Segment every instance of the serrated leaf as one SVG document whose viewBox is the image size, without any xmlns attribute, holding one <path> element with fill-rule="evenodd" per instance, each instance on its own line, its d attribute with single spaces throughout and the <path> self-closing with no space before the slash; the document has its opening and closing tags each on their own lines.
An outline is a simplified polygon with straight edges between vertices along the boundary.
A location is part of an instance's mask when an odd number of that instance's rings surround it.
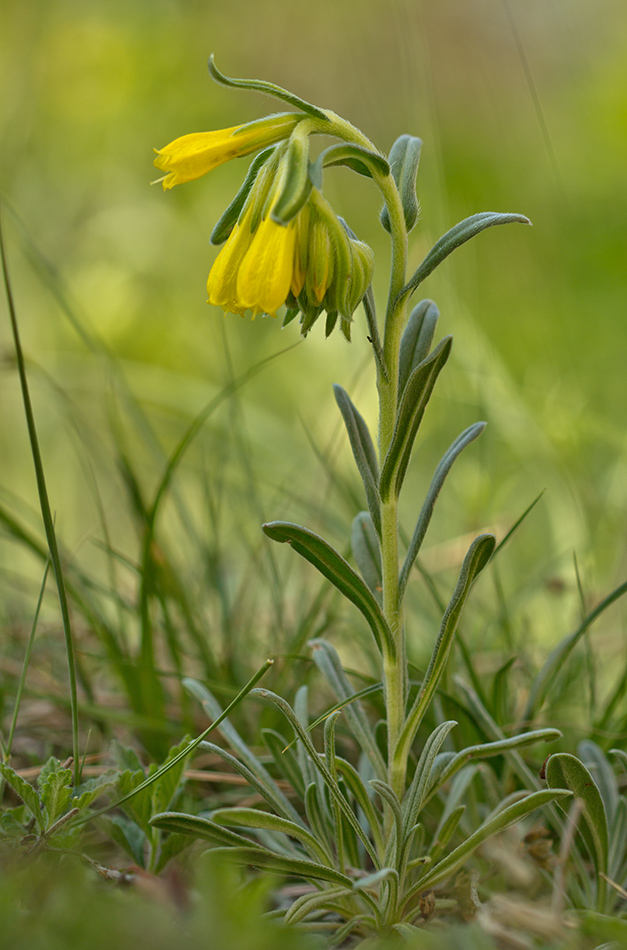
<svg viewBox="0 0 627 950">
<path fill-rule="evenodd" d="M 353 557 L 363 578 L 379 603 L 381 603 L 382 593 L 382 568 L 379 538 L 373 524 L 371 516 L 368 512 L 360 512 L 353 521 L 351 532 L 351 546 Z"/>
<path fill-rule="evenodd" d="M 219 826 L 251 828 L 252 829 L 261 829 L 286 835 L 297 839 L 315 854 L 316 858 L 324 864 L 330 864 L 331 860 L 326 848 L 303 826 L 278 816 L 257 809 L 240 807 L 222 808 L 215 810 L 211 813 L 211 820 Z"/>
<path fill-rule="evenodd" d="M 479 536 L 471 545 L 463 562 L 457 584 L 443 618 L 440 630 L 429 665 L 417 697 L 408 716 L 394 753 L 395 757 L 408 755 L 409 750 L 424 715 L 434 696 L 446 665 L 459 619 L 472 585 L 489 561 L 495 547 L 495 538 L 491 535 L 485 534 Z"/>
<path fill-rule="evenodd" d="M 324 540 L 313 532 L 298 525 L 286 522 L 271 522 L 262 526 L 265 534 L 273 540 L 280 542 L 289 542 L 295 551 L 311 563 L 347 597 L 361 612 L 369 624 L 378 647 L 383 655 L 392 658 L 396 653 L 396 644 L 379 605 L 373 595 L 359 576 L 342 556 Z"/>
<path fill-rule="evenodd" d="M 324 111 L 300 98 L 286 90 L 270 82 L 259 80 L 237 79 L 228 77 L 220 72 L 215 64 L 213 54 L 210 55 L 208 65 L 210 74 L 215 81 L 225 86 L 248 89 L 270 95 L 280 99 L 301 110 L 307 114 L 326 122 L 330 121 L 329 116 Z"/>
<path fill-rule="evenodd" d="M 570 789 L 579 803 L 582 811 L 582 820 L 578 825 L 595 865 L 597 876 L 597 890 L 598 910 L 604 910 L 606 883 L 604 876 L 608 870 L 609 838 L 606 811 L 599 789 L 586 766 L 575 756 L 568 753 L 556 753 L 550 757 L 546 766 L 546 784 L 551 788 L 561 787 Z"/>
<path fill-rule="evenodd" d="M 380 502 L 378 486 L 379 474 L 377 455 L 366 422 L 356 408 L 347 393 L 340 385 L 334 384 L 333 389 L 336 401 L 342 415 L 355 461 L 364 486 L 368 507 L 374 525 L 379 535 L 381 530 L 380 513 Z"/>
<path fill-rule="evenodd" d="M 66 810 L 70 802 L 72 791 L 72 771 L 68 769 L 60 769 L 50 772 L 40 787 L 40 796 L 46 819 L 46 828 L 50 827 Z"/>
<path fill-rule="evenodd" d="M 87 807 L 102 794 L 117 785 L 119 773 L 115 770 L 111 769 L 99 776 L 87 780 L 74 790 L 71 802 L 71 806 L 81 810 Z"/>
<path fill-rule="evenodd" d="M 110 838 L 126 852 L 134 863 L 141 867 L 145 867 L 145 858 L 148 846 L 147 836 L 135 821 L 122 815 L 102 816 L 101 820 Z"/>
<path fill-rule="evenodd" d="M 411 374 L 429 354 L 440 313 L 438 307 L 432 300 L 426 299 L 417 304 L 412 310 L 402 335 L 399 356 L 399 369 L 398 392 L 401 397 Z"/>
<path fill-rule="evenodd" d="M 450 354 L 452 343 L 452 336 L 443 339 L 433 352 L 410 375 L 400 403 L 393 435 L 382 468 L 379 484 L 379 493 L 382 501 L 387 502 L 391 497 L 398 498 L 410 459 L 415 439 L 438 376 L 446 363 Z"/>
<path fill-rule="evenodd" d="M 532 793 L 504 809 L 484 823 L 481 827 L 442 860 L 432 867 L 406 895 L 407 901 L 416 894 L 430 889 L 437 883 L 447 878 L 464 864 L 470 855 L 485 841 L 496 834 L 500 833 L 536 809 L 552 802 L 571 797 L 572 793 L 566 789 L 551 789 Z"/>
<path fill-rule="evenodd" d="M 166 757 L 160 767 L 152 763 L 147 776 L 150 777 L 166 765 L 176 759 L 176 763 L 155 782 L 150 788 L 152 800 L 152 812 L 167 811 L 178 794 L 184 781 L 183 776 L 188 757 L 180 754 L 190 745 L 191 736 L 187 736 L 178 744 L 170 748 Z"/>
<path fill-rule="evenodd" d="M 415 225 L 419 215 L 419 204 L 416 192 L 416 180 L 422 144 L 419 138 L 405 134 L 400 136 L 393 145 L 389 154 L 390 167 L 400 195 L 407 232 L 411 231 Z M 385 206 L 380 215 L 382 226 L 391 233 L 391 226 L 388 212 Z"/>
<path fill-rule="evenodd" d="M 400 573 L 399 584 L 399 599 L 403 597 L 411 569 L 419 552 L 431 519 L 437 499 L 447 476 L 457 458 L 468 445 L 481 435 L 486 426 L 486 422 L 478 422 L 467 428 L 451 445 L 440 461 L 434 475 L 424 502 Z"/>
<path fill-rule="evenodd" d="M 27 807 L 34 817 L 41 831 L 45 828 L 44 817 L 42 813 L 40 799 L 35 789 L 13 769 L 0 761 L 0 774 Z"/>
<path fill-rule="evenodd" d="M 528 218 L 520 214 L 487 212 L 471 215 L 456 225 L 440 238 L 429 252 L 412 277 L 399 294 L 400 297 L 413 293 L 417 288 L 441 262 L 457 248 L 482 231 L 492 226 L 513 223 L 531 224 Z"/>
</svg>

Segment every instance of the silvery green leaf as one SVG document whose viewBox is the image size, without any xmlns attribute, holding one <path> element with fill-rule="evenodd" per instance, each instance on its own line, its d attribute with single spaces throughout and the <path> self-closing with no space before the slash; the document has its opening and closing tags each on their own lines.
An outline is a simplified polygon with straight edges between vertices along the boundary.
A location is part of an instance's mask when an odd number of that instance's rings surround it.
<svg viewBox="0 0 627 950">
<path fill-rule="evenodd" d="M 482 231 L 492 226 L 513 223 L 531 224 L 528 218 L 520 214 L 487 212 L 471 215 L 456 225 L 437 241 L 409 281 L 401 291 L 399 296 L 403 297 L 414 292 L 417 288 L 442 261 L 457 248 Z"/>
<path fill-rule="evenodd" d="M 415 225 L 419 215 L 419 204 L 416 192 L 416 180 L 422 144 L 420 138 L 404 134 L 395 141 L 389 153 L 389 164 L 400 195 L 407 231 L 411 231 Z M 389 214 L 385 206 L 379 215 L 383 227 L 391 233 Z"/>
<path fill-rule="evenodd" d="M 394 754 L 396 756 L 407 754 L 424 715 L 434 696 L 444 671 L 462 610 L 473 583 L 489 561 L 495 547 L 495 540 L 492 535 L 484 534 L 475 539 L 469 549 L 463 562 L 457 584 L 443 618 L 438 638 L 418 695 L 409 713 Z"/>
<path fill-rule="evenodd" d="M 401 340 L 399 356 L 399 378 L 398 393 L 402 396 L 411 373 L 425 360 L 431 347 L 439 315 L 439 309 L 433 301 L 427 299 L 420 302 L 412 309 L 403 333 Z"/>
<path fill-rule="evenodd" d="M 270 82 L 259 80 L 237 79 L 228 77 L 221 73 L 215 64 L 213 54 L 210 55 L 208 63 L 209 72 L 213 79 L 220 84 L 227 86 L 248 89 L 270 95 L 287 102 L 291 105 L 316 118 L 326 121 L 331 121 L 324 111 L 276 85 Z"/>
<path fill-rule="evenodd" d="M 383 464 L 379 481 L 379 492 L 381 500 L 386 502 L 391 498 L 398 498 L 411 455 L 416 436 L 437 379 L 449 357 L 452 344 L 452 336 L 445 337 L 432 353 L 411 373 L 403 394 L 399 407 L 393 435 Z"/>
<path fill-rule="evenodd" d="M 220 826 L 261 829 L 282 834 L 298 840 L 315 855 L 316 859 L 325 864 L 329 864 L 331 860 L 327 850 L 309 831 L 301 825 L 273 814 L 258 809 L 242 807 L 234 807 L 232 808 L 220 808 L 211 812 L 211 821 Z"/>
<path fill-rule="evenodd" d="M 345 390 L 336 383 L 333 388 L 336 401 L 342 415 L 346 428 L 354 458 L 364 486 L 368 507 L 376 530 L 380 535 L 380 501 L 378 487 L 379 474 L 377 454 L 365 421 L 352 402 Z"/>
<path fill-rule="evenodd" d="M 271 522 L 262 526 L 264 533 L 273 540 L 280 542 L 289 542 L 294 550 L 311 563 L 344 594 L 346 598 L 356 605 L 368 622 L 380 652 L 386 657 L 394 657 L 396 653 L 396 646 L 392 635 L 381 609 L 374 596 L 359 576 L 342 556 L 323 539 L 313 532 L 298 525 L 286 522 Z"/>
<path fill-rule="evenodd" d="M 403 837 L 416 824 L 428 786 L 434 761 L 449 733 L 458 724 L 453 719 L 440 724 L 430 735 L 424 746 L 410 786 L 404 799 L 403 806 Z"/>
<path fill-rule="evenodd" d="M 373 524 L 371 516 L 368 512 L 360 512 L 353 521 L 351 532 L 351 546 L 354 560 L 367 584 L 379 603 L 381 603 L 382 591 L 382 568 L 379 538 Z"/>
<path fill-rule="evenodd" d="M 469 427 L 457 437 L 439 462 L 420 513 L 400 574 L 399 583 L 399 599 L 403 597 L 411 569 L 419 552 L 431 519 L 437 499 L 447 476 L 457 458 L 466 447 L 482 433 L 486 426 L 486 422 L 478 422 Z"/>
</svg>

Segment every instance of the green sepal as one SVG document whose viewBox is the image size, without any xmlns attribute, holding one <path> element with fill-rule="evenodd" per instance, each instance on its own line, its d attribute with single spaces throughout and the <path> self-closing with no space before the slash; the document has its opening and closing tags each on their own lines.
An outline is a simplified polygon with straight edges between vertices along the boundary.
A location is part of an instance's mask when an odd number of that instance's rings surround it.
<svg viewBox="0 0 627 950">
<path fill-rule="evenodd" d="M 401 339 L 399 358 L 399 369 L 398 392 L 401 397 L 411 374 L 427 356 L 431 347 L 435 330 L 440 313 L 438 307 L 433 301 L 426 299 L 417 304 L 411 312 Z"/>
<path fill-rule="evenodd" d="M 524 215 L 509 213 L 485 212 L 471 216 L 459 223 L 443 235 L 436 243 L 419 266 L 410 280 L 399 293 L 401 297 L 413 293 L 416 289 L 437 266 L 458 247 L 482 231 L 492 226 L 513 223 L 531 224 L 530 220 Z"/>
<path fill-rule="evenodd" d="M 379 474 L 376 451 L 366 423 L 346 392 L 339 384 L 334 384 L 333 388 L 335 399 L 344 421 L 355 461 L 363 483 L 369 511 L 376 531 L 379 535 L 381 530 L 380 511 L 380 502 L 378 486 Z"/>
<path fill-rule="evenodd" d="M 297 318 L 300 312 L 300 307 L 288 307 L 284 316 L 282 324 L 282 328 L 284 328 Z"/>
<path fill-rule="evenodd" d="M 391 442 L 383 464 L 379 484 L 380 499 L 385 503 L 392 497 L 398 497 L 410 459 L 415 439 L 427 405 L 440 372 L 447 361 L 452 347 L 452 337 L 448 336 L 444 338 L 432 353 L 411 374 L 402 397 Z"/>
<path fill-rule="evenodd" d="M 312 186 L 309 176 L 309 135 L 305 125 L 301 124 L 292 133 L 284 160 L 286 164 L 285 178 L 280 192 L 272 208 L 271 217 L 277 224 L 285 226 L 296 216 L 308 199 Z"/>
<path fill-rule="evenodd" d="M 219 71 L 214 62 L 214 54 L 210 54 L 208 66 L 211 77 L 218 83 L 226 86 L 253 90 L 273 96 L 284 101 L 310 115 L 326 122 L 330 121 L 329 117 L 324 111 L 276 85 L 267 81 L 258 80 L 236 79 L 227 77 Z"/>
<path fill-rule="evenodd" d="M 396 653 L 396 646 L 391 632 L 380 607 L 373 595 L 360 577 L 340 554 L 318 535 L 307 529 L 295 524 L 277 521 L 262 525 L 264 533 L 274 541 L 290 543 L 293 549 L 317 568 L 349 600 L 357 606 L 369 624 L 380 652 L 387 657 L 394 657 Z"/>
<path fill-rule="evenodd" d="M 238 219 L 254 183 L 261 168 L 275 150 L 276 146 L 272 146 L 259 153 L 251 163 L 244 181 L 239 190 L 216 224 L 210 237 L 211 245 L 220 245 L 227 240 Z"/>
<path fill-rule="evenodd" d="M 321 191 L 323 178 L 323 168 L 335 166 L 345 166 L 365 177 L 385 177 L 390 174 L 390 167 L 385 157 L 381 154 L 357 145 L 341 143 L 333 145 L 323 151 L 309 169 L 310 178 L 314 187 Z"/>
<path fill-rule="evenodd" d="M 368 586 L 380 604 L 382 600 L 382 565 L 379 538 L 373 524 L 371 515 L 367 512 L 362 511 L 353 520 L 351 532 L 351 546 L 354 560 Z"/>
<path fill-rule="evenodd" d="M 403 597 L 411 569 L 419 552 L 431 519 L 437 499 L 446 478 L 459 454 L 482 433 L 486 426 L 486 422 L 478 422 L 468 428 L 454 441 L 440 461 L 434 475 L 420 513 L 399 577 L 399 599 Z"/>
<path fill-rule="evenodd" d="M 583 820 L 579 822 L 578 827 L 594 862 L 597 876 L 597 910 L 604 910 L 606 886 L 605 876 L 608 871 L 609 839 L 606 811 L 600 791 L 591 774 L 584 764 L 575 756 L 568 753 L 556 753 L 549 758 L 546 768 L 546 780 L 549 788 L 567 788 L 572 792 L 579 803 Z"/>
<path fill-rule="evenodd" d="M 397 139 L 390 150 L 389 157 L 390 168 L 399 192 L 403 209 L 406 227 L 408 232 L 412 230 L 418 219 L 420 209 L 416 191 L 416 180 L 422 144 L 419 138 L 405 134 Z M 391 227 L 388 210 L 385 206 L 381 211 L 380 218 L 383 227 L 391 233 Z"/>
</svg>

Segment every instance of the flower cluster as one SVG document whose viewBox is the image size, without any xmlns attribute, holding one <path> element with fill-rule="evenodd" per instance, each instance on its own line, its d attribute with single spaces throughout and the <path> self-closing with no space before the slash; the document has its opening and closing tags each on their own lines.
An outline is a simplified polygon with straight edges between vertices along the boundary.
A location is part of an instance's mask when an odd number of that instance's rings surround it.
<svg viewBox="0 0 627 950">
<path fill-rule="evenodd" d="M 217 225 L 211 240 L 224 244 L 212 267 L 207 282 L 208 302 L 228 312 L 277 315 L 279 307 L 287 305 L 286 323 L 301 314 L 301 331 L 306 334 L 321 313 L 327 312 L 327 336 L 339 320 L 345 335 L 349 340 L 352 315 L 370 285 L 374 267 L 373 252 L 344 225 L 309 176 L 307 118 L 298 114 L 281 114 L 245 125 L 218 131 L 183 136 L 157 152 L 156 166 L 167 173 L 162 180 L 164 189 L 196 179 L 230 159 L 259 152 L 241 189 Z"/>
</svg>

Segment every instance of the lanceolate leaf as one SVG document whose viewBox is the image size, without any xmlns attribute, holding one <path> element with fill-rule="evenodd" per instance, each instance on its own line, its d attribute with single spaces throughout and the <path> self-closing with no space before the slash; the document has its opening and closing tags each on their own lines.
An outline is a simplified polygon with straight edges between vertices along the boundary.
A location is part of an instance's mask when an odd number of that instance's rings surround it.
<svg viewBox="0 0 627 950">
<path fill-rule="evenodd" d="M 411 231 L 415 225 L 419 214 L 419 204 L 416 192 L 416 179 L 420 157 L 422 142 L 419 138 L 405 134 L 399 137 L 393 145 L 389 155 L 390 168 L 398 188 L 402 204 L 407 231 Z M 390 233 L 391 227 L 387 208 L 383 208 L 380 217 L 383 227 Z"/>
<path fill-rule="evenodd" d="M 220 826 L 262 829 L 287 835 L 298 840 L 314 853 L 318 860 L 326 864 L 330 863 L 330 858 L 326 851 L 311 833 L 301 825 L 264 811 L 257 809 L 240 807 L 221 808 L 212 812 L 211 820 Z"/>
<path fill-rule="evenodd" d="M 278 224 L 285 225 L 295 217 L 304 205 L 311 191 L 312 186 L 309 176 L 309 137 L 305 126 L 301 123 L 294 131 L 291 136 L 286 157 L 287 167 L 286 175 L 283 185 L 271 212 L 272 219 Z"/>
<path fill-rule="evenodd" d="M 399 584 L 399 600 L 403 596 L 411 569 L 419 552 L 431 519 L 438 496 L 445 480 L 455 461 L 464 449 L 482 433 L 486 426 L 486 422 L 478 422 L 468 428 L 454 441 L 440 461 L 433 478 L 417 522 L 400 575 Z"/>
<path fill-rule="evenodd" d="M 384 177 L 390 174 L 390 167 L 385 157 L 379 153 L 351 144 L 337 144 L 331 146 L 322 152 L 310 168 L 310 177 L 313 184 L 316 188 L 320 189 L 322 185 L 322 169 L 326 167 L 342 165 L 349 167 L 354 171 L 367 177 L 373 177 L 373 173 L 380 177 Z"/>
<path fill-rule="evenodd" d="M 208 64 L 210 74 L 215 81 L 226 86 L 248 89 L 271 95 L 282 100 L 312 116 L 325 121 L 331 121 L 324 111 L 276 85 L 270 82 L 259 80 L 235 79 L 227 77 L 219 71 L 215 64 L 213 54 L 211 54 Z"/>
<path fill-rule="evenodd" d="M 492 535 L 484 534 L 475 539 L 468 551 L 464 560 L 453 596 L 445 612 L 437 641 L 419 693 L 410 712 L 394 753 L 395 757 L 406 756 L 422 719 L 432 700 L 446 665 L 461 612 L 474 581 L 490 560 L 496 542 Z"/>
<path fill-rule="evenodd" d="M 555 789 L 535 792 L 509 806 L 489 820 L 459 846 L 428 871 L 415 886 L 410 889 L 406 896 L 407 902 L 416 894 L 430 889 L 437 883 L 443 880 L 464 864 L 468 857 L 486 840 L 496 834 L 500 833 L 535 809 L 551 802 L 569 797 L 572 793 L 566 789 Z"/>
<path fill-rule="evenodd" d="M 253 159 L 245 179 L 239 190 L 216 224 L 209 239 L 213 245 L 219 245 L 226 241 L 239 217 L 249 193 L 261 167 L 276 148 L 273 146 L 262 151 Z"/>
<path fill-rule="evenodd" d="M 368 507 L 375 527 L 379 535 L 381 530 L 380 517 L 380 503 L 378 487 L 379 474 L 377 456 L 368 428 L 365 421 L 352 402 L 345 390 L 336 383 L 333 388 L 337 404 L 343 417 L 352 451 L 363 483 Z"/>
<path fill-rule="evenodd" d="M 398 388 L 399 396 L 402 396 L 411 373 L 420 365 L 427 356 L 431 347 L 439 315 L 439 309 L 433 301 L 427 299 L 422 301 L 414 307 L 409 317 L 401 339 L 399 358 L 399 375 Z"/>
<path fill-rule="evenodd" d="M 351 879 L 347 876 L 334 869 L 316 863 L 294 858 L 290 858 L 265 850 L 252 847 L 248 848 L 242 847 L 224 849 L 220 848 L 214 849 L 216 854 L 222 854 L 231 856 L 240 863 L 258 868 L 270 870 L 293 877 L 330 882 L 348 887 L 352 885 Z"/>
<path fill-rule="evenodd" d="M 550 788 L 560 787 L 570 789 L 580 804 L 582 811 L 582 819 L 578 825 L 595 865 L 597 873 L 597 910 L 604 910 L 606 883 L 603 875 L 607 875 L 608 867 L 609 839 L 606 812 L 600 792 L 591 774 L 585 766 L 577 757 L 567 753 L 556 753 L 549 758 L 546 768 L 546 781 Z"/>
<path fill-rule="evenodd" d="M 512 223 L 532 224 L 527 217 L 519 214 L 488 212 L 484 212 L 472 216 L 459 223 L 438 240 L 416 271 L 410 280 L 400 292 L 401 297 L 413 293 L 417 288 L 442 261 L 457 248 L 485 229 L 497 225 Z"/>
<path fill-rule="evenodd" d="M 403 824 L 404 836 L 406 836 L 412 827 L 416 824 L 428 786 L 430 774 L 436 757 L 441 747 L 451 730 L 457 725 L 457 721 L 451 720 L 440 724 L 431 734 L 426 742 L 421 755 L 411 784 L 404 801 L 403 812 Z"/>
<path fill-rule="evenodd" d="M 359 576 L 338 552 L 315 533 L 295 524 L 284 522 L 274 522 L 263 525 L 263 529 L 267 536 L 278 542 L 289 542 L 298 553 L 311 563 L 353 603 L 359 608 L 369 624 L 381 653 L 386 656 L 393 657 L 396 651 L 394 640 L 381 610 L 374 596 Z"/>
<path fill-rule="evenodd" d="M 150 819 L 150 824 L 158 829 L 172 833 L 176 833 L 190 836 L 196 839 L 207 840 L 217 845 L 258 847 L 250 839 L 224 828 L 206 817 L 174 812 L 164 812 L 156 815 Z"/>
<path fill-rule="evenodd" d="M 409 462 L 415 439 L 438 376 L 448 359 L 452 344 L 452 336 L 443 339 L 430 356 L 421 363 L 411 374 L 402 397 L 392 439 L 383 465 L 379 482 L 379 491 L 381 499 L 385 502 L 391 497 L 398 497 Z"/>
<path fill-rule="evenodd" d="M 353 521 L 351 533 L 351 546 L 354 559 L 365 581 L 379 603 L 381 603 L 382 591 L 382 569 L 380 545 L 378 536 L 373 524 L 371 516 L 368 512 L 360 512 Z"/>
</svg>

